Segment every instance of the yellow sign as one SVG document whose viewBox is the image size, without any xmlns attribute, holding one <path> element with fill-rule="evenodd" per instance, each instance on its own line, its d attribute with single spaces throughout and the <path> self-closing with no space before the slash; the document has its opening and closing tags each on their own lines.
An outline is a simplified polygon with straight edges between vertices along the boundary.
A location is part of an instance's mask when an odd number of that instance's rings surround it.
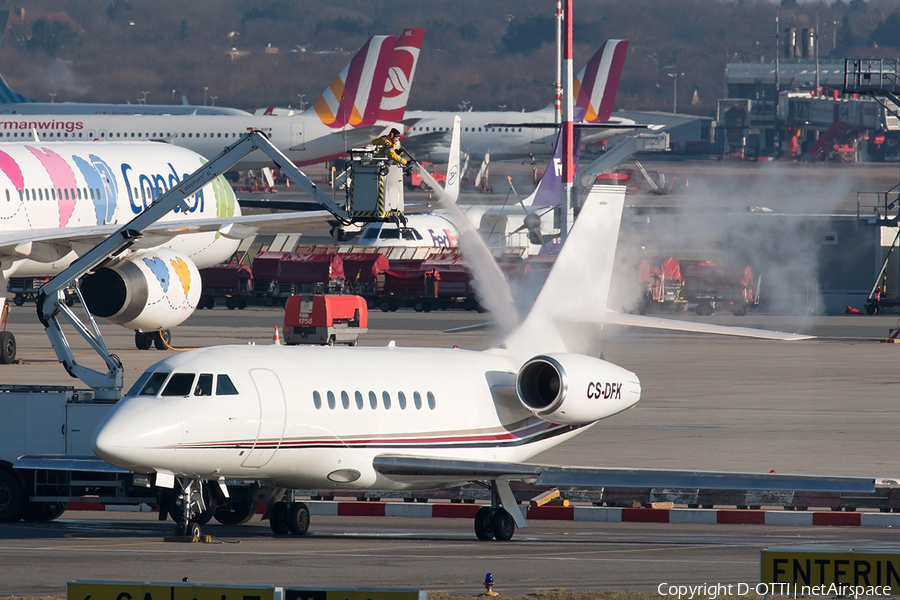
<svg viewBox="0 0 900 600">
<path fill-rule="evenodd" d="M 760 585 L 756 592 L 760 594 L 840 595 L 900 595 L 900 554 L 874 553 L 869 552 L 763 549 L 761 553 L 760 568 Z"/>
<path fill-rule="evenodd" d="M 185 582 L 175 582 L 171 583 L 130 581 L 89 581 L 79 580 L 67 584 L 67 600 L 274 600 L 275 586 L 259 586 L 216 584 L 197 584 Z"/>
</svg>

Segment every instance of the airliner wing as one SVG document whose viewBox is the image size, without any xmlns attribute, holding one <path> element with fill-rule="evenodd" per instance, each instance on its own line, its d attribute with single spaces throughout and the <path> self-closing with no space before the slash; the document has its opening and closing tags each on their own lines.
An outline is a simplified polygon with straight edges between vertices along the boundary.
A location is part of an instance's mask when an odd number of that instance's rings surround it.
<svg viewBox="0 0 900 600">
<path fill-rule="evenodd" d="M 216 231 L 231 239 L 242 239 L 262 230 L 277 228 L 281 230 L 295 226 L 326 221 L 334 217 L 328 211 L 321 210 L 299 213 L 283 213 L 197 219 L 185 219 L 161 221 L 144 230 L 142 239 L 135 246 L 139 247 L 164 243 L 166 239 L 185 234 Z M 70 247 L 80 254 L 80 249 L 88 250 L 102 240 L 120 229 L 122 224 L 96 226 L 38 229 L 0 233 L 0 256 L 22 256 L 32 254 L 33 248 L 22 248 L 27 244 L 43 244 L 59 247 Z"/>
<path fill-rule="evenodd" d="M 796 341 L 814 339 L 815 336 L 801 334 L 742 327 L 723 326 L 710 324 L 629 314 L 610 310 L 605 310 L 597 320 L 601 323 L 663 330 L 724 335 L 784 341 Z"/>
<path fill-rule="evenodd" d="M 375 470 L 389 479 L 400 482 L 438 483 L 504 479 L 527 481 L 539 486 L 558 487 L 631 487 L 742 490 L 828 492 L 874 492 L 875 478 L 734 472 L 586 467 L 573 467 L 490 461 L 463 460 L 401 455 L 379 455 L 372 460 Z"/>
</svg>

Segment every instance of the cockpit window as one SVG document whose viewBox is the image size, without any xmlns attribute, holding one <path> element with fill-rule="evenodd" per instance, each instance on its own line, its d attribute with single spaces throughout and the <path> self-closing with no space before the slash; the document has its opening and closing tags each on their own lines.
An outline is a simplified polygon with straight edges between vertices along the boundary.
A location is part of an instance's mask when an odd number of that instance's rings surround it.
<svg viewBox="0 0 900 600">
<path fill-rule="evenodd" d="M 228 375 L 224 374 L 217 375 L 216 395 L 238 395 L 236 388 L 230 379 Z"/>
<path fill-rule="evenodd" d="M 159 392 L 170 373 L 166 372 L 155 372 L 150 377 L 146 384 L 141 390 L 139 395 L 156 396 Z"/>
<path fill-rule="evenodd" d="M 395 228 L 383 228 L 379 231 L 381 231 L 380 238 L 383 239 L 400 239 L 400 230 Z"/>
<path fill-rule="evenodd" d="M 213 390 L 213 374 L 200 374 L 197 381 L 194 391 L 194 396 L 212 396 Z"/>
<path fill-rule="evenodd" d="M 362 239 L 371 240 L 377 239 L 379 234 L 380 228 L 376 227 L 370 227 L 366 231 L 364 235 Z"/>
<path fill-rule="evenodd" d="M 127 396 L 137 396 L 153 373 L 150 372 L 144 372 L 128 391 Z"/>
<path fill-rule="evenodd" d="M 168 382 L 161 395 L 167 397 L 190 396 L 193 383 L 196 376 L 192 373 L 174 373 Z"/>
<path fill-rule="evenodd" d="M 417 240 L 417 231 L 410 229 L 402 229 L 401 232 L 402 238 L 405 240 Z M 418 239 L 421 239 L 421 236 L 418 236 Z"/>
</svg>

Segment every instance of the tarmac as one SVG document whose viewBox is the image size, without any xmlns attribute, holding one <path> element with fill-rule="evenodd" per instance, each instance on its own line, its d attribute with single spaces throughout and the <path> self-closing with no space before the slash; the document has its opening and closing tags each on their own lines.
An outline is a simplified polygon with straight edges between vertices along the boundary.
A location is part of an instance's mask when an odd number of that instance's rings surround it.
<svg viewBox="0 0 900 600">
<path fill-rule="evenodd" d="M 0 525 L 0 594 L 62 594 L 66 581 L 81 578 L 164 580 L 189 576 L 192 581 L 292 584 L 420 585 L 423 589 L 476 593 L 483 572 L 493 572 L 509 593 L 556 587 L 575 589 L 631 589 L 652 592 L 659 583 L 752 582 L 758 579 L 759 549 L 777 544 L 899 549 L 891 528 L 835 527 L 533 521 L 509 543 L 477 543 L 469 520 L 314 516 L 309 538 L 273 538 L 266 523 L 255 520 L 242 527 L 205 526 L 217 544 L 164 544 L 161 539 L 172 532 L 172 523 L 158 523 L 150 513 L 67 513 L 54 523 Z M 636 372 L 642 380 L 643 398 L 633 409 L 602 421 L 578 437 L 536 457 L 534 461 L 557 464 L 749 471 L 899 477 L 896 397 L 890 385 L 900 383 L 896 369 L 900 345 L 879 343 L 897 316 L 800 317 L 751 314 L 742 318 L 725 315 L 711 317 L 717 323 L 797 330 L 822 336 L 811 341 L 785 342 L 613 329 L 604 332 L 603 357 Z M 428 313 L 373 311 L 363 345 L 453 346 L 484 348 L 491 344 L 489 329 L 443 334 L 444 329 L 487 321 L 489 315 L 453 311 Z M 278 309 L 251 308 L 234 312 L 221 308 L 198 312 L 174 331 L 173 346 L 188 347 L 217 343 L 269 343 L 282 314 Z M 74 384 L 55 359 L 29 305 L 14 310 L 11 327 L 17 334 L 24 364 L 3 367 L 3 383 Z M 126 386 L 145 368 L 172 351 L 135 351 L 131 333 L 101 324 L 108 344 L 126 365 Z M 89 363 L 89 352 L 81 349 L 78 358 Z"/>
</svg>

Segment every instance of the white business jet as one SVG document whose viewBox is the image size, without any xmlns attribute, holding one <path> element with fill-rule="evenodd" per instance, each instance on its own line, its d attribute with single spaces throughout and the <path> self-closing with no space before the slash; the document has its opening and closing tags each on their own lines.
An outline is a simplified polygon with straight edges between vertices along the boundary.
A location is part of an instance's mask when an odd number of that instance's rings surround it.
<svg viewBox="0 0 900 600">
<path fill-rule="evenodd" d="M 571 469 L 524 464 L 527 459 L 634 405 L 642 395 L 638 376 L 620 367 L 576 350 L 588 325 L 618 318 L 606 306 L 625 192 L 621 186 L 595 186 L 529 315 L 500 347 L 481 352 L 460 349 L 380 347 L 218 346 L 177 354 L 150 367 L 108 414 L 94 434 L 93 449 L 99 457 L 119 467 L 153 475 L 157 487 L 174 488 L 192 508 L 198 481 L 217 482 L 224 495 L 226 479 L 256 480 L 276 487 L 267 500 L 270 525 L 274 534 L 305 534 L 310 524 L 307 504 L 283 499 L 288 489 L 405 490 L 452 486 L 475 480 L 491 482 L 492 504 L 478 509 L 474 527 L 477 538 L 507 540 L 526 523 L 508 484 L 511 479 L 549 485 L 633 485 L 637 476 L 663 487 L 770 489 L 874 489 L 874 480 L 793 476 L 602 469 Z M 671 322 L 669 327 L 792 340 L 802 336 Z M 177 532 L 200 535 L 193 508 L 185 511 Z M 662 320 L 623 315 L 633 324 L 658 327 Z M 594 277 L 582 278 L 585 263 L 594 265 Z"/>
</svg>

